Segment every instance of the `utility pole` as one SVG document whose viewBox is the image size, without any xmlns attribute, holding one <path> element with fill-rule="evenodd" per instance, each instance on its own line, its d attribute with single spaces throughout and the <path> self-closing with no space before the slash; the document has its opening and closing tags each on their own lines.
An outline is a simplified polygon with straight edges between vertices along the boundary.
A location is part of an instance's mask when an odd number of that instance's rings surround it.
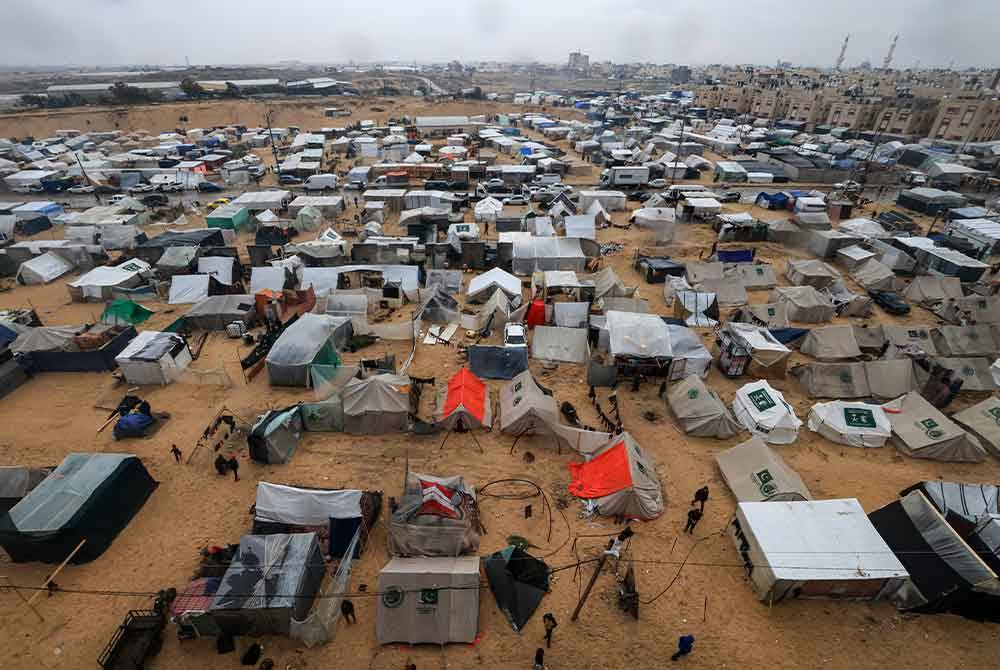
<svg viewBox="0 0 1000 670">
<path fill-rule="evenodd" d="M 616 538 L 614 538 L 608 541 L 607 548 L 602 554 L 597 566 L 576 607 L 571 617 L 571 621 L 576 621 L 597 579 L 604 567 L 609 556 L 614 556 L 617 560 L 621 558 L 622 550 L 625 545 L 626 541 L 634 535 L 634 531 L 628 525 Z"/>
<path fill-rule="evenodd" d="M 275 163 L 275 173 L 277 175 L 280 164 L 272 130 L 271 125 L 272 112 L 269 108 L 265 108 L 265 112 L 264 116 L 270 142 Z"/>
</svg>

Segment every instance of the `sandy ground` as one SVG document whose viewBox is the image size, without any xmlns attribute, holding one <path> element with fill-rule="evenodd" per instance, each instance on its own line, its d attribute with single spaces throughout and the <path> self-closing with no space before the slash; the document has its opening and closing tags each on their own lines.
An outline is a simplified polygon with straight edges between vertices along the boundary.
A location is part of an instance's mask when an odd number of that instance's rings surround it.
<svg viewBox="0 0 1000 670">
<path fill-rule="evenodd" d="M 311 651 L 287 639 L 268 637 L 261 641 L 278 668 L 363 667 L 398 670 L 410 659 L 420 668 L 528 667 L 543 635 L 541 613 L 551 610 L 561 623 L 545 663 L 554 670 L 665 667 L 681 633 L 696 635 L 695 652 L 677 665 L 706 668 L 846 668 L 962 666 L 983 667 L 996 659 L 995 628 L 950 616 L 901 616 L 891 604 L 800 600 L 767 606 L 754 598 L 731 540 L 720 535 L 735 508 L 712 457 L 746 437 L 720 441 L 684 437 L 676 428 L 653 383 L 634 393 L 625 387 L 620 394 L 624 427 L 655 457 L 667 504 L 662 518 L 637 525 L 630 551 L 644 604 L 677 579 L 665 594 L 641 608 L 638 622 L 617 610 L 614 574 L 627 566 L 608 565 L 577 623 L 568 620 L 593 565 L 558 572 L 538 612 L 521 634 L 511 631 L 487 589 L 481 595 L 478 644 L 442 647 L 375 644 L 375 599 L 355 597 L 359 625 L 338 627 L 335 642 Z M 269 387 L 264 374 L 245 384 L 237 361 L 247 348 L 219 333 L 211 334 L 194 369 L 225 369 L 234 383 L 229 388 L 180 384 L 141 391 L 154 408 L 173 416 L 152 438 L 115 443 L 109 430 L 97 433 L 108 412 L 98 407 L 126 391 L 107 374 L 40 374 L 0 402 L 0 465 L 56 465 L 70 451 L 127 452 L 138 454 L 161 486 L 103 556 L 90 564 L 66 568 L 56 581 L 65 589 L 147 592 L 170 586 L 182 588 L 197 565 L 201 546 L 237 541 L 249 528 L 256 481 L 379 490 L 398 495 L 407 457 L 414 470 L 444 475 L 461 474 L 477 486 L 505 477 L 526 477 L 569 505 L 554 517 L 551 538 L 537 499 L 533 519 L 523 519 L 523 502 L 484 498 L 482 555 L 503 547 L 511 533 L 527 537 L 550 565 L 559 567 L 597 556 L 608 535 L 618 530 L 611 520 L 583 520 L 579 503 L 567 495 L 569 453 L 558 454 L 546 440 L 524 437 L 511 454 L 512 438 L 495 432 L 476 433 L 482 454 L 470 435 L 453 435 L 441 449 L 442 436 L 403 435 L 363 438 L 331 433 L 308 433 L 290 464 L 274 466 L 255 465 L 241 449 L 240 482 L 215 477 L 210 450 L 201 449 L 188 463 L 176 464 L 168 451 L 176 443 L 187 461 L 202 430 L 222 406 L 247 419 L 267 408 L 312 398 L 310 390 Z M 9 590 L 0 594 L 0 638 L 6 641 L 3 668 L 93 668 L 104 644 L 129 609 L 150 606 L 149 597 L 61 593 L 38 602 L 44 621 L 38 621 Z M 894 500 L 899 490 L 923 478 L 995 483 L 1000 477 L 1000 466 L 992 459 L 980 465 L 938 463 L 905 458 L 892 449 L 856 450 L 828 443 L 803 427 L 797 442 L 779 451 L 819 498 L 856 497 L 868 511 Z M 102 306 L 70 302 L 63 280 L 52 284 L 0 292 L 0 307 L 35 306 L 46 325 L 72 324 L 93 320 Z M 161 655 L 148 666 L 156 670 L 239 666 L 236 655 L 217 657 L 211 639 L 179 643 L 170 629 Z M 596 414 L 587 400 L 584 368 L 565 363 L 550 371 L 534 360 L 531 366 L 539 381 L 576 406 L 584 422 L 596 425 Z M 599 231 L 601 241 L 624 241 L 628 249 L 605 260 L 660 313 L 667 313 L 659 285 L 645 285 L 631 268 L 632 249 L 647 243 L 643 231 L 611 228 Z M 411 371 L 443 382 L 463 364 L 454 348 L 420 345 Z M 380 525 L 356 568 L 351 591 L 365 584 L 372 591 L 387 557 L 384 527 Z M 705 225 L 682 226 L 670 253 L 688 261 L 707 253 L 713 234 Z M 0 573 L 18 585 L 40 585 L 52 567 L 39 564 L 13 564 L 0 556 Z M 706 482 L 712 490 L 705 517 L 693 537 L 681 533 L 691 494 Z M 775 383 L 804 419 L 811 404 L 791 378 Z M 713 367 L 708 382 L 728 403 L 746 378 L 729 381 Z M 794 251 L 761 243 L 757 256 L 774 263 L 780 275 Z M 143 328 L 161 328 L 183 312 L 183 308 L 153 303 L 157 313 Z M 366 358 L 392 351 L 402 360 L 409 345 L 391 342 L 364 350 Z M 910 321 L 935 322 L 932 314 L 916 307 Z M 156 129 L 168 115 L 139 121 Z M 2 134 L 24 120 L 3 119 Z M 766 302 L 767 292 L 752 292 L 751 302 Z M 193 126 L 212 122 L 191 111 Z M 83 124 L 60 118 L 51 128 Z M 751 210 L 762 218 L 776 218 L 776 213 Z M 879 311 L 872 321 L 891 320 Z M 688 566 L 678 567 L 693 548 Z"/>
</svg>

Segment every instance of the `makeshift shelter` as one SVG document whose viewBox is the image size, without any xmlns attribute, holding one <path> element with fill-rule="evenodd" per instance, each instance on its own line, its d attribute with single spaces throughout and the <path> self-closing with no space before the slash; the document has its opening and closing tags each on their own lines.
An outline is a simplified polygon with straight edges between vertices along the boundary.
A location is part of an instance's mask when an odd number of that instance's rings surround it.
<svg viewBox="0 0 1000 670">
<path fill-rule="evenodd" d="M 16 277 L 18 283 L 28 285 L 46 284 L 71 271 L 76 267 L 73 263 L 53 251 L 48 251 L 20 264 Z"/>
<path fill-rule="evenodd" d="M 674 315 L 683 320 L 687 327 L 711 327 L 718 324 L 719 316 L 719 306 L 717 295 L 713 292 L 708 292 L 689 290 L 676 291 L 674 303 Z"/>
<path fill-rule="evenodd" d="M 761 378 L 784 378 L 788 361 L 792 354 L 791 350 L 775 338 L 767 329 L 758 326 L 730 321 L 724 325 L 718 334 L 719 338 L 720 356 L 719 362 L 720 368 L 730 376 L 735 376 L 746 373 Z"/>
<path fill-rule="evenodd" d="M 830 321 L 836 313 L 836 308 L 830 299 L 811 286 L 791 286 L 789 287 L 776 287 L 771 293 L 770 302 L 780 305 L 786 305 L 789 320 L 807 323 L 818 323 Z"/>
<path fill-rule="evenodd" d="M 462 430 L 492 427 L 492 405 L 488 387 L 477 377 L 467 369 L 463 367 L 449 380 L 447 386 L 441 389 L 437 401 L 438 412 L 436 422 L 439 427 L 450 430 Z"/>
<path fill-rule="evenodd" d="M 41 327 L 29 328 L 10 344 L 10 350 L 15 353 L 30 355 L 33 370 L 37 372 L 64 372 L 109 371 L 119 367 L 115 359 L 138 334 L 132 326 L 111 326 L 97 324 L 93 326 L 65 327 Z"/>
<path fill-rule="evenodd" d="M 985 358 L 945 358 L 939 357 L 932 361 L 953 372 L 953 379 L 961 379 L 963 384 L 960 390 L 970 392 L 987 392 L 991 393 L 999 387 L 994 379 L 990 367 L 990 360 Z M 915 369 L 918 381 L 925 382 L 930 374 L 918 365 Z"/>
<path fill-rule="evenodd" d="M 956 277 L 946 277 L 934 275 L 917 275 L 910 283 L 903 292 L 903 296 L 909 300 L 925 307 L 930 307 L 950 299 L 956 299 L 964 297 L 964 293 L 962 289 L 960 280 Z"/>
<path fill-rule="evenodd" d="M 483 562 L 483 569 L 499 608 L 515 631 L 521 631 L 538 607 L 549 588 L 549 566 L 544 562 L 535 558 L 519 547 L 509 546 L 488 556 Z"/>
<path fill-rule="evenodd" d="M 759 263 L 738 263 L 725 266 L 723 279 L 737 281 L 743 286 L 744 290 L 756 290 L 771 289 L 777 285 L 777 279 L 772 265 Z"/>
<path fill-rule="evenodd" d="M 329 366 L 339 366 L 340 362 L 335 343 L 338 339 L 349 339 L 351 332 L 351 322 L 349 318 L 305 313 L 284 330 L 272 346 L 266 358 L 269 384 L 281 386 L 307 386 L 309 382 L 309 368 L 316 365 Z"/>
<path fill-rule="evenodd" d="M 428 296 L 420 308 L 415 318 L 425 323 L 436 324 L 458 323 L 460 319 L 460 310 L 457 300 L 437 286 L 430 291 Z"/>
<path fill-rule="evenodd" d="M 992 455 L 1000 457 L 1000 398 L 991 397 L 952 415 L 951 419 L 973 434 Z"/>
<path fill-rule="evenodd" d="M 901 287 L 902 282 L 889 267 L 874 259 L 869 259 L 851 271 L 851 277 L 860 285 L 867 290 L 886 291 L 897 291 Z"/>
<path fill-rule="evenodd" d="M 809 429 L 822 435 L 833 442 L 849 446 L 866 448 L 871 447 L 882 447 L 891 435 L 892 429 L 890 422 L 881 406 L 855 402 L 846 402 L 839 400 L 816 404 L 811 408 L 807 422 Z"/>
<path fill-rule="evenodd" d="M 169 292 L 168 303 L 173 305 L 182 304 L 194 304 L 206 299 L 210 295 L 212 277 L 206 274 L 195 274 L 191 275 L 174 275 L 171 279 Z"/>
<path fill-rule="evenodd" d="M 852 326 L 846 325 L 834 325 L 813 329 L 805 336 L 800 348 L 801 352 L 822 361 L 833 361 L 861 357 L 861 351 L 854 337 L 854 330 Z"/>
<path fill-rule="evenodd" d="M 885 358 L 897 358 L 904 352 L 916 353 L 922 352 L 934 357 L 938 354 L 931 335 L 931 330 L 923 325 L 913 324 L 902 326 L 884 324 L 881 329 L 890 345 L 886 351 Z"/>
<path fill-rule="evenodd" d="M 751 304 L 743 307 L 736 311 L 729 323 L 746 323 L 770 329 L 790 328 L 787 303 L 766 303 L 764 304 Z"/>
<path fill-rule="evenodd" d="M 256 317 L 254 296 L 233 294 L 227 295 L 211 296 L 197 303 L 183 316 L 185 325 L 189 330 L 226 330 L 229 325 L 235 323 L 242 323 L 244 327 L 249 327 Z"/>
<path fill-rule="evenodd" d="M 98 301 L 106 301 L 111 299 L 115 289 L 131 289 L 137 287 L 145 282 L 143 275 L 150 273 L 151 267 L 148 263 L 138 259 L 132 259 L 115 266 L 99 266 L 89 271 L 75 280 L 67 283 L 68 290 L 72 300 L 77 301 L 93 300 Z"/>
<path fill-rule="evenodd" d="M 122 299 L 111 302 L 105 309 L 99 319 L 102 324 L 113 326 L 122 326 L 137 325 L 142 323 L 149 319 L 155 312 L 139 304 L 127 299 Z"/>
<path fill-rule="evenodd" d="M 316 533 L 309 532 L 292 534 L 248 535 L 241 537 L 238 551 L 221 579 L 209 612 L 221 632 L 231 635 L 288 635 L 292 621 L 305 619 L 322 584 L 326 566 Z"/>
<path fill-rule="evenodd" d="M 552 437 L 556 442 L 559 449 L 565 447 L 585 455 L 591 454 L 606 445 L 613 436 L 604 432 L 587 430 L 561 424 L 556 399 L 550 394 L 545 392 L 535 381 L 530 372 L 526 370 L 517 375 L 500 389 L 500 431 L 518 437 L 536 435 Z"/>
<path fill-rule="evenodd" d="M 510 379 L 528 368 L 528 351 L 526 347 L 510 347 L 477 345 L 468 348 L 468 365 L 471 371 L 477 376 L 484 379 Z"/>
<path fill-rule="evenodd" d="M 376 632 L 379 644 L 397 643 L 420 644 L 474 643 L 478 634 L 480 579 L 480 559 L 476 556 L 461 556 L 452 558 L 393 558 L 380 570 L 378 578 L 378 591 L 380 595 L 376 617 Z"/>
<path fill-rule="evenodd" d="M 507 295 L 509 299 L 521 298 L 521 279 L 499 268 L 494 268 L 471 279 L 467 291 L 467 302 L 482 302 L 489 298 L 497 288 L 502 289 Z"/>
<path fill-rule="evenodd" d="M 538 325 L 534 330 L 531 345 L 531 357 L 537 359 L 558 362 L 582 364 L 587 360 L 589 349 L 586 328 L 576 328 L 545 326 Z"/>
<path fill-rule="evenodd" d="M 745 564 L 753 588 L 760 601 L 771 602 L 794 597 L 865 599 L 870 600 L 891 597 L 906 583 L 908 573 L 869 520 L 857 499 L 832 500 L 740 502 L 728 529 Z"/>
<path fill-rule="evenodd" d="M 137 456 L 126 454 L 90 454 L 72 453 L 67 455 L 54 472 L 0 518 L 0 544 L 14 562 L 40 561 L 47 563 L 59 563 L 66 559 L 82 541 L 87 540 L 71 560 L 77 564 L 90 562 L 102 554 L 142 507 L 157 485 Z"/>
<path fill-rule="evenodd" d="M 794 409 L 785 401 L 784 396 L 765 381 L 761 380 L 744 385 L 736 393 L 733 403 L 733 413 L 737 421 L 741 423 L 753 434 L 762 437 L 766 442 L 774 444 L 790 444 L 796 440 L 802 422 L 795 414 Z"/>
<path fill-rule="evenodd" d="M 192 361 L 192 354 L 185 339 L 179 335 L 167 332 L 149 331 L 142 331 L 124 347 L 114 359 L 129 384 L 140 385 L 167 384 L 178 380 L 185 369 Z"/>
<path fill-rule="evenodd" d="M 266 464 L 277 464 L 289 462 L 301 439 L 304 428 L 299 406 L 295 405 L 284 409 L 269 411 L 259 416 L 248 435 L 249 454 L 252 460 Z"/>
<path fill-rule="evenodd" d="M 809 259 L 805 260 L 788 260 L 785 275 L 794 286 L 811 286 L 817 289 L 827 288 L 833 281 L 840 278 L 840 274 L 832 267 L 820 260 Z"/>
<path fill-rule="evenodd" d="M 985 451 L 976 438 L 968 434 L 915 391 L 911 391 L 901 398 L 886 405 L 893 433 L 891 441 L 902 453 L 912 457 L 955 462 L 982 462 L 985 458 Z"/>
<path fill-rule="evenodd" d="M 359 557 L 380 513 L 382 501 L 382 493 L 357 490 L 304 488 L 259 482 L 253 509 L 253 534 L 262 534 L 305 532 L 318 527 L 322 550 L 334 558 Z M 359 542 L 353 542 L 355 536 L 360 531 Z M 353 552 L 347 552 L 353 545 Z"/>
<path fill-rule="evenodd" d="M 968 543 L 961 538 L 920 490 L 913 490 L 900 499 L 869 514 L 869 518 L 891 550 L 909 573 L 908 581 L 895 595 L 896 606 L 901 610 L 925 613 L 954 613 L 971 619 L 997 622 L 1000 618 L 1000 585 L 996 574 Z"/>
<path fill-rule="evenodd" d="M 700 437 L 710 437 L 718 439 L 727 439 L 733 437 L 742 430 L 742 426 L 736 421 L 722 400 L 696 375 L 691 375 L 669 388 L 667 402 L 685 434 Z"/>
<path fill-rule="evenodd" d="M 780 455 L 772 449 L 758 436 L 753 436 L 748 440 L 736 446 L 716 454 L 715 458 L 724 480 L 738 502 L 789 501 L 812 500 L 812 495 L 798 473 L 787 465 Z"/>
<path fill-rule="evenodd" d="M 343 412 L 343 423 L 345 432 L 357 435 L 380 434 L 395 432 L 406 432 L 409 428 L 409 417 L 412 411 L 410 400 L 410 377 L 391 374 L 381 374 L 362 379 L 351 379 L 342 390 L 341 397 Z"/>
<path fill-rule="evenodd" d="M 216 228 L 229 229 L 238 231 L 242 228 L 250 224 L 250 213 L 247 208 L 233 204 L 230 204 L 219 207 L 207 214 L 206 219 L 206 226 L 209 228 Z M 260 219 L 260 215 L 257 216 L 258 220 L 264 221 Z"/>
<path fill-rule="evenodd" d="M 528 275 L 536 271 L 562 271 L 581 272 L 586 268 L 587 259 L 582 249 L 580 239 L 576 238 L 544 237 L 525 236 L 515 239 L 513 243 L 511 265 L 513 271 L 520 275 Z"/>
<path fill-rule="evenodd" d="M 664 505 L 661 487 L 652 459 L 628 433 L 623 433 L 613 439 L 603 448 L 588 456 L 586 462 L 569 464 L 571 479 L 569 490 L 572 494 L 585 500 L 587 509 L 602 516 L 620 516 L 645 520 L 651 520 L 662 514 Z"/>
<path fill-rule="evenodd" d="M 178 274 L 186 275 L 194 273 L 200 248 L 195 246 L 178 246 L 166 248 L 155 264 L 158 278 L 164 280 Z"/>
<path fill-rule="evenodd" d="M 864 324 L 859 326 L 853 326 L 853 337 L 862 353 L 866 353 L 876 355 L 880 355 L 887 342 L 884 331 L 880 325 L 872 325 Z"/>
<path fill-rule="evenodd" d="M 388 545 L 389 552 L 395 556 L 416 556 L 455 557 L 473 554 L 479 551 L 480 537 L 479 511 L 475 489 L 468 485 L 461 476 L 441 477 L 407 471 L 404 488 L 396 509 L 389 520 Z"/>
</svg>

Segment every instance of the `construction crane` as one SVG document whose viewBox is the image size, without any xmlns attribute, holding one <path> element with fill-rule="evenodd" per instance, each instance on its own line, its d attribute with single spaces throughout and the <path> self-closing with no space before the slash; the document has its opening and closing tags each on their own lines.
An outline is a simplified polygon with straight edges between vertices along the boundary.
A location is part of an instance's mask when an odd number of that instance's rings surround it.
<svg viewBox="0 0 1000 670">
<path fill-rule="evenodd" d="M 838 58 L 836 62 L 836 70 L 841 70 L 844 60 L 850 37 L 850 34 L 847 34 L 843 42 Z"/>
<path fill-rule="evenodd" d="M 894 37 L 892 41 L 888 52 L 883 62 L 883 70 L 889 70 L 892 61 L 899 37 L 898 33 Z"/>
</svg>

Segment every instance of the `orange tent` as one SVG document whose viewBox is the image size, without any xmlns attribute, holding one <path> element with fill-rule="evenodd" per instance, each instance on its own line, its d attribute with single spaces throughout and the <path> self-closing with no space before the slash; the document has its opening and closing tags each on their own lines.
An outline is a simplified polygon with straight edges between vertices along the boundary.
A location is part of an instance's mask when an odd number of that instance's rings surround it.
<svg viewBox="0 0 1000 670">
<path fill-rule="evenodd" d="M 439 414 L 437 425 L 451 429 L 455 428 L 460 422 L 464 428 L 492 427 L 492 409 L 488 388 L 484 382 L 466 368 L 462 368 L 450 379 L 446 387 L 438 397 Z"/>
<path fill-rule="evenodd" d="M 570 463 L 571 482 L 568 488 L 573 495 L 588 500 L 590 505 L 597 513 L 607 516 L 621 516 L 629 518 L 650 519 L 658 517 L 663 512 L 663 499 L 661 486 L 655 471 L 655 464 L 627 432 L 613 439 L 584 463 Z"/>
</svg>

